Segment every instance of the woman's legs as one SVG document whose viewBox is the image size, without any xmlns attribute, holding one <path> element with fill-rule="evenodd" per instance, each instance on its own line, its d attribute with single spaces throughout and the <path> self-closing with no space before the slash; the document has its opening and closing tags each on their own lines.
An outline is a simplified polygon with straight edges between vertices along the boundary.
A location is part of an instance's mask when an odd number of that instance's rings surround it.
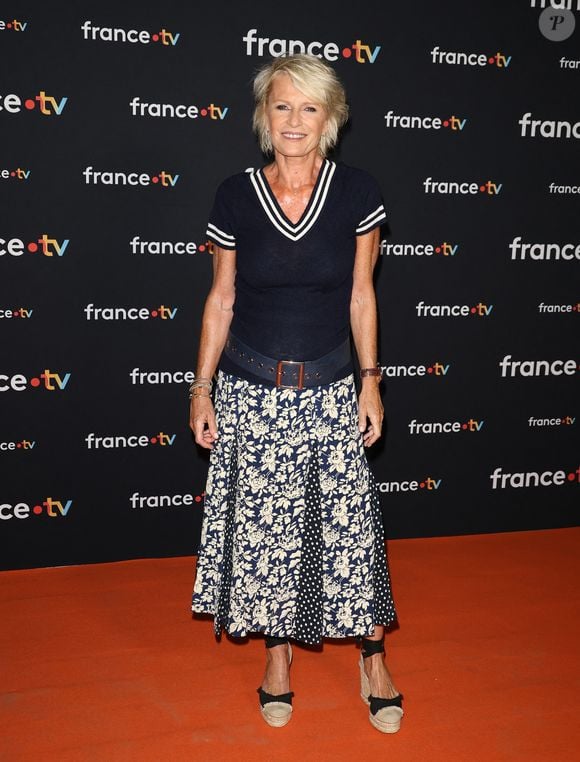
<svg viewBox="0 0 580 762">
<path fill-rule="evenodd" d="M 370 683 L 371 693 L 373 696 L 383 698 L 394 698 L 398 693 L 394 685 L 389 671 L 385 662 L 383 653 L 377 653 L 364 659 L 364 669 Z M 376 624 L 373 635 L 365 637 L 367 640 L 378 641 L 382 640 L 384 636 L 384 627 Z"/>
<path fill-rule="evenodd" d="M 266 664 L 262 687 L 266 691 L 274 695 L 285 693 L 290 691 L 288 648 L 288 644 L 283 643 L 266 649 Z M 377 653 L 364 659 L 364 668 L 370 683 L 372 695 L 383 698 L 393 698 L 398 694 L 382 653 Z M 376 625 L 373 635 L 367 637 L 368 640 L 379 641 L 383 639 L 385 627 Z"/>
<path fill-rule="evenodd" d="M 265 635 L 265 644 L 267 651 L 267 660 L 265 676 L 261 686 L 257 690 L 259 697 L 262 717 L 271 727 L 284 727 L 292 717 L 292 698 L 294 694 L 288 690 L 289 686 L 288 666 L 292 655 L 291 648 L 286 638 L 279 638 Z M 282 660 L 286 660 L 286 667 L 282 667 Z"/>
<path fill-rule="evenodd" d="M 286 693 L 290 690 L 289 677 L 289 647 L 288 643 L 280 643 L 282 644 L 266 647 L 266 664 L 264 676 L 261 686 L 265 692 L 274 695 L 278 695 Z"/>
</svg>

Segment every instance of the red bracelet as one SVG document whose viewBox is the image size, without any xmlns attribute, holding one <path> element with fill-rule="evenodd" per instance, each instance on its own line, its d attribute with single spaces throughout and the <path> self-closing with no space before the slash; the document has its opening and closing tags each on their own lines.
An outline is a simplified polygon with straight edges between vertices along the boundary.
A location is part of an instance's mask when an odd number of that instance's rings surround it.
<svg viewBox="0 0 580 762">
<path fill-rule="evenodd" d="M 361 378 L 368 376 L 382 376 L 382 370 L 377 367 L 372 368 L 366 368 L 360 370 L 360 374 Z"/>
</svg>

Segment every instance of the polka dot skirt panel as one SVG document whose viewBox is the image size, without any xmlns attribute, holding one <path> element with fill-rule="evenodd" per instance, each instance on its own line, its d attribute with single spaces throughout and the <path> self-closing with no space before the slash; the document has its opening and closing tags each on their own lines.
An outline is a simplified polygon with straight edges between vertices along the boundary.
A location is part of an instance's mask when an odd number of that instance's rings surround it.
<svg viewBox="0 0 580 762">
<path fill-rule="evenodd" d="M 316 446 L 313 442 L 305 489 L 305 500 L 303 534 L 295 628 L 294 637 L 301 642 L 313 644 L 320 642 L 323 632 L 323 579 L 322 575 L 323 547 L 321 512 L 321 498 L 319 484 L 318 455 Z"/>
<path fill-rule="evenodd" d="M 371 481 L 371 508 L 375 539 L 375 550 L 373 568 L 373 597 L 374 607 L 373 620 L 374 624 L 381 624 L 387 626 L 396 620 L 396 613 L 393 601 L 388 561 L 386 552 L 384 530 L 382 516 L 380 495 L 378 485 L 373 477 Z"/>
<path fill-rule="evenodd" d="M 358 427 L 358 404 L 353 375 L 331 384 L 299 390 L 267 387 L 219 371 L 214 401 L 220 438 L 211 452 L 204 502 L 204 515 L 191 610 L 214 615 L 215 629 L 241 637 L 252 631 L 288 637 L 307 643 L 318 643 L 324 637 L 351 637 L 371 634 L 375 624 L 390 625 L 396 618 L 390 583 L 378 487 L 371 473 Z"/>
<path fill-rule="evenodd" d="M 221 628 L 226 627 L 229 619 L 230 601 L 230 594 L 233 572 L 232 566 L 234 526 L 235 522 L 236 493 L 237 479 L 237 445 L 232 448 L 227 485 L 225 525 L 223 535 L 223 555 L 221 569 L 217 611 L 214 620 L 215 635 L 221 634 Z"/>
</svg>

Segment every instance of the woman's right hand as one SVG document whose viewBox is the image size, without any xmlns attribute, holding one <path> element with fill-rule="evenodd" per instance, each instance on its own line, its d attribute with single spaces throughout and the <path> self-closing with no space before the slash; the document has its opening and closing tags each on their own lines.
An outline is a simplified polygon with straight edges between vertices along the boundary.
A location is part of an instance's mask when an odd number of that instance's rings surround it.
<svg viewBox="0 0 580 762">
<path fill-rule="evenodd" d="M 194 434 L 196 443 L 202 447 L 209 449 L 213 449 L 213 444 L 218 438 L 218 434 L 214 408 L 211 398 L 207 395 L 192 397 L 190 408 L 190 427 Z"/>
</svg>

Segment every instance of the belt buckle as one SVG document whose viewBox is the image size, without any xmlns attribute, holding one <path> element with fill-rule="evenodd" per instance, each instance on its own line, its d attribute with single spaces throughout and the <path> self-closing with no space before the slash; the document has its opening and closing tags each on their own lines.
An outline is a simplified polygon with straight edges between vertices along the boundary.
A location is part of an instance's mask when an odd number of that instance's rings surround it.
<svg viewBox="0 0 580 762">
<path fill-rule="evenodd" d="M 278 360 L 276 368 L 276 386 L 283 388 L 304 389 L 304 362 L 301 361 Z M 283 366 L 288 365 L 300 366 L 298 369 L 298 385 L 290 384 L 282 384 Z"/>
</svg>

